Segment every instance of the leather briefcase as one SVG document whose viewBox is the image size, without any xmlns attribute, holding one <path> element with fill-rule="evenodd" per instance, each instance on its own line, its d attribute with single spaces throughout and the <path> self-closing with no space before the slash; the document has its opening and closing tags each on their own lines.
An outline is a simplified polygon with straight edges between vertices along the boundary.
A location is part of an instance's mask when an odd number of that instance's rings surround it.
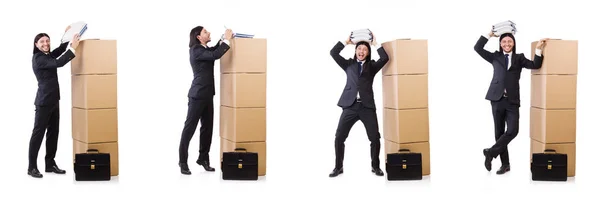
<svg viewBox="0 0 600 203">
<path fill-rule="evenodd" d="M 75 180 L 78 181 L 102 181 L 111 179 L 110 160 L 110 153 L 101 153 L 95 149 L 88 149 L 86 153 L 75 154 L 74 166 Z"/>
<path fill-rule="evenodd" d="M 567 181 L 567 169 L 568 167 L 567 162 L 568 158 L 566 154 L 556 153 L 556 151 L 551 149 L 547 149 L 542 153 L 533 153 L 531 163 L 531 174 L 532 180 L 539 181 Z"/>
<path fill-rule="evenodd" d="M 232 152 L 223 152 L 221 164 L 222 176 L 222 180 L 258 180 L 258 154 L 254 152 L 247 152 L 247 150 L 243 148 L 237 148 Z"/>
<path fill-rule="evenodd" d="M 387 179 L 391 181 L 394 180 L 422 180 L 422 153 L 417 153 L 411 152 L 407 149 L 401 149 L 396 153 L 387 153 L 386 165 Z"/>
</svg>

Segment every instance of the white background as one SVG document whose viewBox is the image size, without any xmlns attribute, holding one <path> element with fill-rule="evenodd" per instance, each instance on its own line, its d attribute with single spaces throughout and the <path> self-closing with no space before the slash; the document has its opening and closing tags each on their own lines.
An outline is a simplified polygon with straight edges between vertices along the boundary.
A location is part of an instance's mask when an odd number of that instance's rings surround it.
<svg viewBox="0 0 600 203">
<path fill-rule="evenodd" d="M 595 58 L 598 46 L 596 21 L 600 16 L 589 1 L 334 1 L 227 1 L 171 1 L 134 3 L 129 1 L 11 1 L 0 6 L 2 27 L 1 37 L 0 112 L 0 180 L 3 202 L 29 202 L 34 199 L 55 202 L 89 202 L 134 200 L 187 201 L 205 202 L 212 200 L 237 202 L 346 200 L 437 201 L 451 200 L 474 201 L 568 200 L 589 197 L 598 180 L 596 146 L 600 138 L 595 123 L 599 110 L 593 98 L 599 84 L 597 77 L 599 64 Z M 371 28 L 380 43 L 399 38 L 428 39 L 431 160 L 431 176 L 416 182 L 386 182 L 385 177 L 374 176 L 370 171 L 369 144 L 363 124 L 358 121 L 347 139 L 345 173 L 333 180 L 326 175 L 334 168 L 334 136 L 341 109 L 336 106 L 346 78 L 328 53 L 336 42 L 345 39 L 353 29 Z M 492 66 L 475 53 L 473 47 L 480 35 L 488 32 L 492 24 L 511 19 L 517 24 L 517 51 L 530 58 L 530 43 L 544 37 L 579 40 L 579 65 L 577 105 L 577 176 L 566 183 L 530 182 L 529 161 L 529 135 L 530 71 L 524 69 L 521 80 L 521 117 L 519 134 L 509 146 L 512 171 L 500 177 L 494 173 L 500 165 L 499 159 L 494 160 L 492 173 L 485 170 L 481 150 L 494 144 L 493 125 L 490 102 L 484 99 L 492 73 Z M 66 25 L 81 20 L 89 22 L 89 29 L 83 38 L 118 39 L 118 92 L 120 176 L 111 182 L 91 183 L 74 181 L 72 166 L 70 63 L 58 71 L 62 97 L 59 147 L 56 162 L 67 171 L 67 175 L 44 174 L 44 179 L 34 179 L 26 175 L 28 144 L 33 126 L 36 80 L 31 68 L 32 40 L 37 33 L 46 32 L 51 36 L 52 48 L 57 47 Z M 202 24 L 211 32 L 214 44 L 227 26 L 234 31 L 268 39 L 267 175 L 258 182 L 237 183 L 220 180 L 219 155 L 219 112 L 216 104 L 213 144 L 210 156 L 216 173 L 205 172 L 193 162 L 197 156 L 198 144 L 197 130 L 190 146 L 190 162 L 192 176 L 182 176 L 177 165 L 179 140 L 187 109 L 187 92 L 193 77 L 188 58 L 189 29 Z M 381 74 L 373 83 L 380 128 L 382 128 Z M 485 48 L 491 51 L 497 50 L 498 40 L 494 37 Z M 38 164 L 43 170 L 44 143 L 39 153 Z M 354 46 L 348 46 L 341 54 L 351 58 Z M 382 169 L 385 154 L 382 141 Z M 218 91 L 214 103 L 220 104 Z"/>
</svg>

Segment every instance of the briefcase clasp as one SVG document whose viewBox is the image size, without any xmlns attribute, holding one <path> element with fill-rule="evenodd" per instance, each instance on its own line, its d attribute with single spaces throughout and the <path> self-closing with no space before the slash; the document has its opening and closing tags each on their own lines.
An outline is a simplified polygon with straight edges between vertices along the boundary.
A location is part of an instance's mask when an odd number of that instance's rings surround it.
<svg viewBox="0 0 600 203">
<path fill-rule="evenodd" d="M 95 164 L 91 164 L 90 167 L 91 170 L 95 170 Z"/>
<path fill-rule="evenodd" d="M 552 170 L 552 160 L 548 160 L 547 170 L 548 168 L 548 170 Z"/>
<path fill-rule="evenodd" d="M 402 169 L 406 169 L 407 168 L 406 161 L 406 160 L 401 161 L 403 162 L 402 167 Z"/>
</svg>

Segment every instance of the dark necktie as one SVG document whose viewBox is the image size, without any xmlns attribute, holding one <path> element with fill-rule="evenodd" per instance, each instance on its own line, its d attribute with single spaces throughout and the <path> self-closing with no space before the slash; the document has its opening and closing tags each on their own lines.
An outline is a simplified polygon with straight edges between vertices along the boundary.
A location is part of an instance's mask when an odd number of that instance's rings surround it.
<svg viewBox="0 0 600 203">
<path fill-rule="evenodd" d="M 360 76 L 362 72 L 362 66 L 363 62 L 359 62 L 358 64 L 359 64 L 358 72 L 359 70 L 358 75 Z"/>
<path fill-rule="evenodd" d="M 509 61 L 509 57 L 508 59 L 509 54 L 505 54 L 505 61 L 506 67 L 505 67 L 507 71 L 510 66 Z"/>
</svg>

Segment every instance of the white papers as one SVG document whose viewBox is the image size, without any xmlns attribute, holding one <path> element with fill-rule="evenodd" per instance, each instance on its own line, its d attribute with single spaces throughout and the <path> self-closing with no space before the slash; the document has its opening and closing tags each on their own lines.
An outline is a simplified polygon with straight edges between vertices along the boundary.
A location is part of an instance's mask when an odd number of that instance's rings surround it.
<svg viewBox="0 0 600 203">
<path fill-rule="evenodd" d="M 87 29 L 87 23 L 86 23 L 82 21 L 78 21 L 80 22 L 76 22 L 70 25 L 66 32 L 64 33 L 62 38 L 61 41 L 62 43 L 66 42 L 70 42 L 73 38 L 75 34 L 79 34 L 80 37 L 84 34 Z"/>
<path fill-rule="evenodd" d="M 510 33 L 514 35 L 517 31 L 515 24 L 515 23 L 509 20 L 507 21 L 501 22 L 493 25 L 492 28 L 492 32 L 497 36 L 499 36 L 506 33 Z"/>
<path fill-rule="evenodd" d="M 359 30 L 355 30 L 351 32 L 350 40 L 355 44 L 361 41 L 365 41 L 369 43 L 370 45 L 373 40 L 373 37 L 372 32 L 368 29 L 361 29 Z"/>
</svg>

